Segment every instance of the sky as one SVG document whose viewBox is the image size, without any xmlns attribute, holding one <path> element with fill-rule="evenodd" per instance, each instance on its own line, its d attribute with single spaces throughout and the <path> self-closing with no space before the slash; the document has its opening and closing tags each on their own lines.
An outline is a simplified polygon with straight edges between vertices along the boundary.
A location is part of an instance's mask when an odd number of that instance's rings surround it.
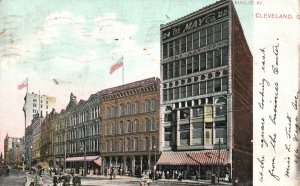
<svg viewBox="0 0 300 186">
<path fill-rule="evenodd" d="M 69 103 L 69 96 L 71 92 L 77 97 L 77 101 L 88 99 L 90 95 L 104 89 L 121 85 L 122 81 L 121 69 L 110 75 L 109 70 L 110 66 L 123 56 L 124 60 L 124 82 L 128 83 L 151 77 L 160 77 L 160 44 L 160 25 L 172 21 L 197 10 L 209 4 L 216 2 L 215 0 L 123 0 L 54 0 L 50 1 L 38 0 L 0 0 L 0 134 L 0 151 L 3 151 L 3 140 L 8 132 L 8 136 L 19 137 L 24 136 L 24 117 L 23 108 L 26 89 L 17 90 L 17 85 L 28 77 L 29 83 L 29 92 L 42 93 L 40 94 L 56 97 L 56 111 L 60 112 Z M 251 48 L 253 9 L 251 5 L 245 4 L 235 4 L 248 42 Z"/>
</svg>

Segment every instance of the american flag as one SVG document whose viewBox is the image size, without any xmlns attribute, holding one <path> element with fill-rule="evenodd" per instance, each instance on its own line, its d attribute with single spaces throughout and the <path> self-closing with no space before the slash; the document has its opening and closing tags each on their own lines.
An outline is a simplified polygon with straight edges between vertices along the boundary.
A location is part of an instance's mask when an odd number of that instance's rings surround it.
<svg viewBox="0 0 300 186">
<path fill-rule="evenodd" d="M 26 78 L 22 83 L 18 84 L 17 88 L 19 89 L 17 90 L 20 90 L 28 86 L 28 79 Z"/>
<path fill-rule="evenodd" d="M 110 68 L 110 75 L 115 71 L 121 67 L 123 66 L 123 57 L 122 57 L 116 61 L 117 62 L 113 64 Z"/>
</svg>

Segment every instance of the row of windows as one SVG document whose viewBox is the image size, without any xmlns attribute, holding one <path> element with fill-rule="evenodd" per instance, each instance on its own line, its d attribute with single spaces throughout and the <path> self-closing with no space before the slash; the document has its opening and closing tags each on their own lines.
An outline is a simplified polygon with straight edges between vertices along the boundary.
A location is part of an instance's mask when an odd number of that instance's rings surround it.
<svg viewBox="0 0 300 186">
<path fill-rule="evenodd" d="M 193 96 L 202 95 L 209 93 L 217 92 L 222 91 L 226 91 L 228 88 L 228 78 L 226 75 L 225 77 L 213 79 L 212 80 L 204 81 L 199 83 L 195 83 L 184 86 L 167 89 L 163 89 L 163 101 L 172 100 L 176 99 L 189 97 Z"/>
<path fill-rule="evenodd" d="M 92 152 L 99 151 L 99 140 L 97 139 L 93 139 L 95 140 L 90 140 L 86 143 L 83 141 L 79 143 L 73 143 L 67 144 L 66 150 L 67 148 L 67 154 L 74 153 L 84 153 L 84 150 L 86 150 L 86 152 Z M 60 145 L 55 147 L 55 154 L 63 154 L 65 152 L 64 149 L 65 148 L 64 145 Z M 84 149 L 85 148 L 87 149 Z"/>
<path fill-rule="evenodd" d="M 106 126 L 106 135 L 119 134 L 129 133 L 133 132 L 146 131 L 146 132 L 151 131 L 155 131 L 156 129 L 156 124 L 155 117 L 152 117 L 151 121 L 149 118 L 145 118 L 144 129 L 141 127 L 143 127 L 142 124 L 140 124 L 138 119 L 135 119 L 133 123 L 129 120 L 126 121 L 126 123 L 122 121 L 120 121 L 120 123 L 116 125 L 113 123 L 111 124 L 107 123 Z"/>
<path fill-rule="evenodd" d="M 226 122 L 224 121 L 220 121 L 222 122 L 215 122 L 215 127 L 214 129 L 210 127 L 205 127 L 204 128 L 203 123 L 193 123 L 192 125 L 193 127 L 191 131 L 190 126 L 191 125 L 180 125 L 179 134 L 180 141 L 180 145 L 204 145 L 204 137 L 205 139 L 206 145 L 218 144 L 220 140 L 220 144 L 226 144 L 227 130 Z M 173 140 L 172 138 L 174 134 L 173 130 L 174 129 L 170 127 L 166 127 L 165 130 L 164 141 L 169 142 Z M 215 139 L 213 143 L 213 140 L 213 131 L 215 134 Z M 192 139 L 192 141 L 189 140 Z M 205 136 L 204 134 L 205 131 Z"/>
<path fill-rule="evenodd" d="M 76 113 L 62 119 L 60 119 L 59 124 L 55 127 L 57 127 L 56 130 L 64 128 L 65 126 L 69 126 L 76 125 L 80 123 L 81 123 L 98 118 L 100 118 L 100 113 L 99 106 L 96 106 L 87 110 L 80 111 Z"/>
<path fill-rule="evenodd" d="M 182 59 L 179 61 L 174 61 L 164 64 L 163 65 L 163 80 L 164 80 L 185 75 L 214 68 L 226 65 L 228 64 L 228 47 L 224 47 L 224 48 L 214 50 L 202 53 L 199 55 L 194 55 L 194 56 Z"/>
<path fill-rule="evenodd" d="M 57 142 L 61 142 L 65 141 L 65 137 L 67 141 L 68 140 L 71 140 L 79 138 L 83 138 L 87 136 L 92 136 L 100 133 L 99 126 L 99 125 L 95 124 L 97 125 L 91 125 L 84 127 L 67 131 L 67 133 L 66 137 L 64 133 L 57 134 Z"/>
<path fill-rule="evenodd" d="M 120 151 L 118 152 L 129 151 L 147 150 L 151 150 L 155 148 L 157 142 L 156 141 L 155 136 L 152 136 L 150 140 L 150 137 L 145 137 L 143 141 L 141 139 L 140 142 L 138 137 L 124 139 L 120 139 L 117 141 L 113 140 L 115 139 L 110 140 L 106 140 L 106 148 L 105 146 L 106 152 L 115 152 Z"/>
<path fill-rule="evenodd" d="M 201 30 L 182 37 L 180 38 L 163 44 L 163 58 L 170 57 L 185 52 L 202 47 L 224 40 L 228 39 L 228 21 L 224 21 L 224 22 L 216 24 L 207 28 L 201 29 Z"/>
<path fill-rule="evenodd" d="M 135 101 L 134 104 L 133 104 L 129 102 L 125 105 L 126 104 L 120 104 L 119 107 L 119 116 L 121 117 L 127 115 L 137 114 L 141 113 L 141 104 L 139 101 Z M 146 113 L 151 112 L 155 112 L 156 110 L 156 100 L 153 98 L 150 103 L 150 100 L 146 99 L 144 103 L 144 112 Z M 106 118 L 110 118 L 117 117 L 117 110 L 116 106 L 112 106 L 111 108 L 109 107 L 106 108 Z"/>
</svg>

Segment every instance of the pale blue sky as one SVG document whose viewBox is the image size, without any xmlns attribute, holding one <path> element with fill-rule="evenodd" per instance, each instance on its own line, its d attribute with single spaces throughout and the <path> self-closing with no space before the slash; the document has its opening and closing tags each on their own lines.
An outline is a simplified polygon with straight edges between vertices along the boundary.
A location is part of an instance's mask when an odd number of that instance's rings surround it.
<svg viewBox="0 0 300 186">
<path fill-rule="evenodd" d="M 159 37 L 159 25 L 169 22 L 199 9 L 204 6 L 215 2 L 215 0 L 114 0 L 55 0 L 49 1 L 37 0 L 0 0 L 0 84 L 1 88 L 0 97 L 0 152 L 3 147 L 3 142 L 6 132 L 13 136 L 22 136 L 24 132 L 24 115 L 21 110 L 24 103 L 25 90 L 17 91 L 17 84 L 21 82 L 27 77 L 29 78 L 29 92 L 39 92 L 43 94 L 57 97 L 57 112 L 64 108 L 68 102 L 70 92 L 74 93 L 78 99 L 87 99 L 89 95 L 102 89 L 121 85 L 121 70 L 117 71 L 110 76 L 109 68 L 119 57 L 124 56 L 125 70 L 125 83 L 155 76 L 159 78 Z M 252 7 L 248 5 L 237 5 L 236 7 L 247 39 L 251 42 L 252 30 Z M 53 79 L 59 81 L 58 85 L 54 83 Z"/>
</svg>

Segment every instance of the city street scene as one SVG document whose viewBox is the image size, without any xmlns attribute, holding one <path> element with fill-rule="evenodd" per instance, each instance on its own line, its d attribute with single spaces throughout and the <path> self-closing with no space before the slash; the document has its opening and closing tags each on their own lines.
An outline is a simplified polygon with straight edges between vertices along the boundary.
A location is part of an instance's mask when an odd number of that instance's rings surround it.
<svg viewBox="0 0 300 186">
<path fill-rule="evenodd" d="M 1 112 L 0 151 L 0 186 L 17 185 L 35 186 L 40 185 L 163 185 L 253 185 L 253 115 L 252 111 L 253 59 L 251 51 L 251 11 L 236 5 L 230 0 L 144 1 L 130 0 L 116 1 L 56 1 L 44 3 L 26 0 L 20 4 L 16 0 L 0 2 L 6 11 L 0 12 L 0 25 L 4 25 L 0 37 L 1 49 L 6 53 L 1 58 L 1 84 L 8 89 L 0 93 L 1 111 L 7 111 L 5 115 Z"/>
</svg>

